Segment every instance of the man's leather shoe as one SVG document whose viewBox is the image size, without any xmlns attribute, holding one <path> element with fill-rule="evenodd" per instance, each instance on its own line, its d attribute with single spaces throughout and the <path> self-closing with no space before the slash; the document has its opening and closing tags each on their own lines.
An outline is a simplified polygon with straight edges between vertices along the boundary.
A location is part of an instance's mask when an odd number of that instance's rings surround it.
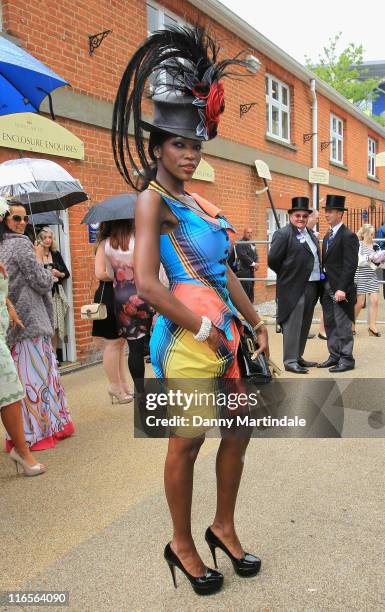
<svg viewBox="0 0 385 612">
<path fill-rule="evenodd" d="M 355 366 L 353 365 L 348 365 L 339 363 L 339 364 L 329 368 L 329 372 L 334 373 L 344 372 L 346 371 L 353 370 Z"/>
<path fill-rule="evenodd" d="M 307 361 L 305 359 L 301 358 L 298 359 L 298 364 L 302 367 L 306 368 L 317 367 L 318 365 L 318 363 L 317 362 Z"/>
<path fill-rule="evenodd" d="M 307 339 L 314 339 L 316 334 L 314 333 L 309 333 L 307 337 Z"/>
<path fill-rule="evenodd" d="M 318 368 L 330 368 L 330 367 L 338 365 L 338 364 L 339 363 L 332 358 L 330 356 L 327 360 L 317 365 Z"/>
<path fill-rule="evenodd" d="M 308 369 L 298 364 L 294 364 L 292 365 L 285 365 L 285 370 L 290 372 L 300 374 L 304 374 L 308 373 Z"/>
</svg>

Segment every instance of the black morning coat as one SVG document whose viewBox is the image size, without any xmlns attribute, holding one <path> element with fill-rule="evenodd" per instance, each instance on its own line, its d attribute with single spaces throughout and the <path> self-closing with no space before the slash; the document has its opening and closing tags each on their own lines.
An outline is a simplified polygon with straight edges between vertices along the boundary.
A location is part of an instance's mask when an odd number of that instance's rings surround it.
<svg viewBox="0 0 385 612">
<path fill-rule="evenodd" d="M 273 236 L 271 246 L 268 255 L 268 265 L 277 275 L 276 294 L 278 307 L 277 316 L 277 321 L 280 325 L 287 319 L 305 290 L 308 281 L 314 266 L 314 256 L 309 246 L 306 241 L 302 242 L 297 238 L 299 231 L 295 226 L 290 223 L 286 226 L 276 231 Z M 317 247 L 319 260 L 321 260 L 319 244 L 313 232 L 309 230 L 309 235 Z"/>
<path fill-rule="evenodd" d="M 340 290 L 345 292 L 347 301 L 342 301 L 338 303 L 344 310 L 351 320 L 354 321 L 354 306 L 356 302 L 356 287 L 354 283 L 354 278 L 358 263 L 359 241 L 357 236 L 343 224 L 342 224 L 333 240 L 327 249 L 327 235 L 324 237 L 322 251 L 323 266 L 326 278 L 329 282 L 333 293 Z"/>
</svg>

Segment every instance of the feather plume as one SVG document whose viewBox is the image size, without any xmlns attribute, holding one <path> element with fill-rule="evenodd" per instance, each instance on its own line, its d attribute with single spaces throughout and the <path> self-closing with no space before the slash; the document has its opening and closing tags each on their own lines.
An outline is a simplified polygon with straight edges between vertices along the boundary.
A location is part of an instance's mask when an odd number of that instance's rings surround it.
<svg viewBox="0 0 385 612">
<path fill-rule="evenodd" d="M 154 32 L 135 52 L 124 71 L 118 90 L 113 111 L 112 142 L 115 162 L 120 173 L 130 185 L 139 190 L 138 181 L 135 177 L 150 177 L 153 172 L 153 164 L 146 154 L 143 134 L 141 104 L 150 78 L 154 79 L 157 75 L 167 73 L 171 78 L 162 81 L 162 91 L 169 89 L 193 96 L 201 119 L 200 130 L 206 139 L 214 137 L 220 113 L 224 110 L 223 89 L 220 79 L 230 76 L 242 76 L 229 70 L 232 66 L 247 67 L 247 62 L 241 59 L 240 54 L 233 58 L 217 61 L 219 48 L 212 37 L 201 27 L 171 26 L 166 29 Z M 128 129 L 130 121 L 133 121 L 135 146 L 129 141 Z"/>
</svg>

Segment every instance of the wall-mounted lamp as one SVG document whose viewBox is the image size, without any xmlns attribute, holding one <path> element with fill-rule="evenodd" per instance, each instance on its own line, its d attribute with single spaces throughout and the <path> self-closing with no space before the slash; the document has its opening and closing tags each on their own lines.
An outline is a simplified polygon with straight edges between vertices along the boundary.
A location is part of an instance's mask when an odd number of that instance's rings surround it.
<svg viewBox="0 0 385 612">
<path fill-rule="evenodd" d="M 257 73 L 262 65 L 259 59 L 253 55 L 249 54 L 245 58 L 249 65 L 248 70 L 253 73 Z"/>
</svg>

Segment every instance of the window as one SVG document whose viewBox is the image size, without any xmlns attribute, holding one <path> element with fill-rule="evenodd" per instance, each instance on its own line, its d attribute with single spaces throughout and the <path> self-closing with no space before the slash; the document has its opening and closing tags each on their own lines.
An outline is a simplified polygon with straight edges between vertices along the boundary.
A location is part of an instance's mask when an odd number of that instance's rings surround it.
<svg viewBox="0 0 385 612">
<path fill-rule="evenodd" d="M 376 142 L 373 138 L 369 137 L 368 140 L 368 176 L 373 177 L 377 176 L 376 175 L 376 162 L 375 162 L 377 146 L 376 147 Z"/>
<path fill-rule="evenodd" d="M 330 160 L 338 163 L 343 164 L 344 159 L 343 150 L 343 141 L 344 137 L 343 130 L 343 120 L 332 114 L 330 117 L 330 133 L 331 147 Z"/>
<path fill-rule="evenodd" d="M 277 229 L 277 225 L 275 219 L 272 209 L 266 209 L 267 215 L 267 240 L 271 243 L 272 238 L 274 233 Z M 283 209 L 276 209 L 276 211 L 281 228 L 285 226 L 289 223 L 289 216 L 287 210 Z M 267 270 L 267 277 L 269 281 L 276 281 L 276 273 L 268 267 Z M 268 249 L 271 247 L 269 243 L 268 245 Z"/>
<path fill-rule="evenodd" d="M 172 13 L 154 2 L 147 2 L 147 34 L 149 35 L 154 31 L 163 29 L 170 25 L 184 25 L 184 22 Z M 153 92 L 156 88 L 159 92 L 163 91 L 161 86 L 167 84 L 172 78 L 164 72 L 166 71 L 159 71 L 158 74 L 153 74 L 150 79 Z"/>
<path fill-rule="evenodd" d="M 290 143 L 290 94 L 289 87 L 274 77 L 267 74 L 265 78 L 266 90 L 266 112 L 267 134 Z"/>
<path fill-rule="evenodd" d="M 148 35 L 157 30 L 162 29 L 169 25 L 176 25 L 182 22 L 177 17 L 163 7 L 151 2 L 147 2 L 147 25 Z"/>
</svg>

